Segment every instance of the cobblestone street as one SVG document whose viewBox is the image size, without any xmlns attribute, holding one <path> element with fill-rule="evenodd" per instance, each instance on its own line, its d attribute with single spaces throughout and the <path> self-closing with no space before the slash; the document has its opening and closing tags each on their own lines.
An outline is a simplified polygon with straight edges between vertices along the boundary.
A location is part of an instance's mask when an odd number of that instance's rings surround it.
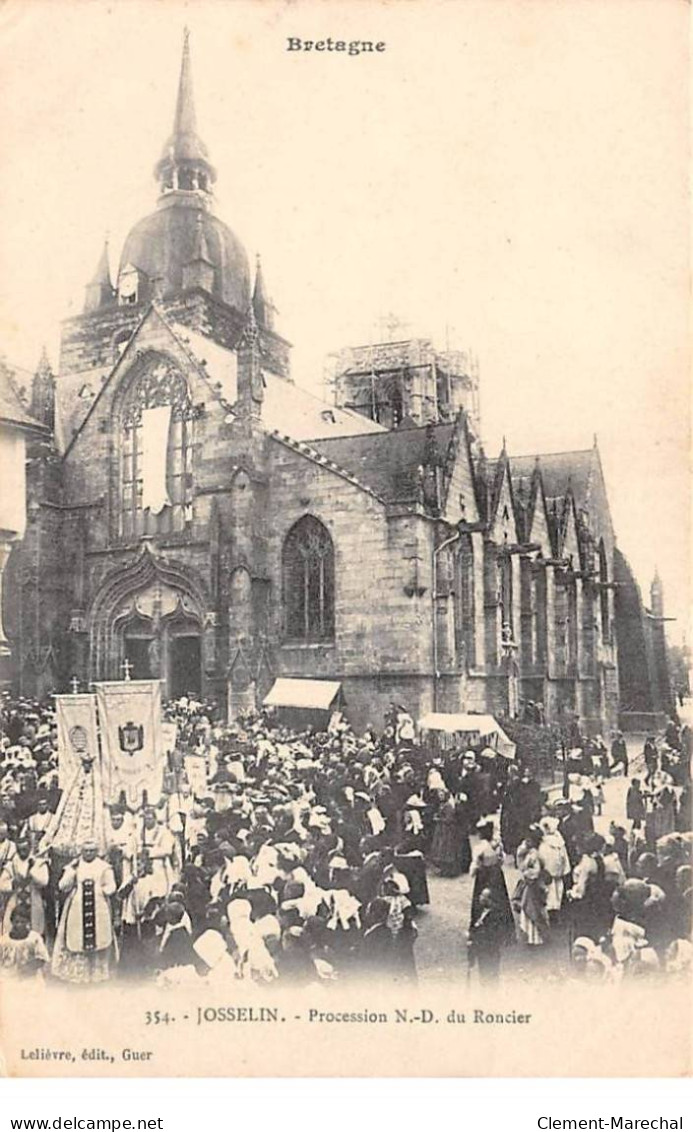
<svg viewBox="0 0 693 1132">
<path fill-rule="evenodd" d="M 442 879 L 430 868 L 428 880 L 432 904 L 420 911 L 417 920 L 419 935 L 416 946 L 416 957 L 419 980 L 423 985 L 438 981 L 477 982 L 476 972 L 467 973 L 466 931 L 469 923 L 473 883 L 469 876 Z M 565 923 L 554 930 L 551 941 L 544 947 L 532 949 L 518 943 L 504 951 L 501 972 L 516 978 L 528 977 L 539 968 L 548 980 L 558 980 L 565 976 L 569 954 L 567 927 Z M 595 817 L 595 829 L 605 835 L 612 820 L 625 824 L 625 797 L 629 780 L 641 768 L 643 737 L 629 737 L 628 744 L 631 763 L 628 779 L 619 773 L 604 783 L 605 802 L 602 815 Z M 514 864 L 508 856 L 504 870 L 510 897 L 519 876 Z M 548 790 L 552 796 L 561 791 L 558 782 Z"/>
</svg>

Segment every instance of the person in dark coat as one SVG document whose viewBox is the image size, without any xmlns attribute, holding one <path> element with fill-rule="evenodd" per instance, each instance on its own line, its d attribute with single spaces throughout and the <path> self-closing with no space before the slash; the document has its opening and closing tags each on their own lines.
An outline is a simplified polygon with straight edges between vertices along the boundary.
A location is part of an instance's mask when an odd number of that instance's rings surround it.
<svg viewBox="0 0 693 1132">
<path fill-rule="evenodd" d="M 476 824 L 480 817 L 487 812 L 486 806 L 489 783 L 487 778 L 482 774 L 473 751 L 467 751 L 462 758 L 462 770 L 458 780 L 457 793 L 464 793 L 468 800 L 470 808 L 472 824 Z"/>
<path fill-rule="evenodd" d="M 511 765 L 508 772 L 508 777 L 501 804 L 500 819 L 500 827 L 501 839 L 505 853 L 514 857 L 518 847 L 524 836 L 524 818 L 521 808 L 522 790 L 520 784 L 520 771 L 515 765 Z"/>
<path fill-rule="evenodd" d="M 446 794 L 442 798 L 439 808 L 434 820 L 435 825 L 430 857 L 432 864 L 437 867 L 441 876 L 448 877 L 458 876 L 461 870 L 460 853 L 460 838 L 456 818 L 455 801 L 450 795 Z"/>
<path fill-rule="evenodd" d="M 494 835 L 493 821 L 482 822 L 477 824 L 478 840 L 474 848 L 470 873 L 474 880 L 470 924 L 476 922 L 482 912 L 481 892 L 488 887 L 503 921 L 506 941 L 510 942 L 515 936 L 515 924 L 502 865 L 503 857 L 503 848 Z"/>
<path fill-rule="evenodd" d="M 646 814 L 646 802 L 640 786 L 640 780 L 637 778 L 633 778 L 627 793 L 626 804 L 626 818 L 632 822 L 631 830 L 641 829 L 645 820 Z"/>
<path fill-rule="evenodd" d="M 468 797 L 460 791 L 455 798 L 455 821 L 459 858 L 459 867 L 462 874 L 468 874 L 471 864 L 471 853 L 470 834 L 472 827 L 472 809 Z"/>
<path fill-rule="evenodd" d="M 479 979 L 482 984 L 490 984 L 499 980 L 502 947 L 508 940 L 507 924 L 501 905 L 494 896 L 490 888 L 483 888 L 479 894 L 479 913 L 470 923 L 468 935 L 468 968 L 477 967 L 479 974 Z"/>
<path fill-rule="evenodd" d="M 624 776 L 628 776 L 629 766 L 628 752 L 625 739 L 621 731 L 617 731 L 611 745 L 611 756 L 614 770 L 618 765 L 622 766 Z"/>
<path fill-rule="evenodd" d="M 390 909 L 387 900 L 377 897 L 366 908 L 363 921 L 364 930 L 359 957 L 359 967 L 364 978 L 381 978 L 391 971 L 393 963 L 393 936 L 387 924 Z"/>
<path fill-rule="evenodd" d="M 520 793 L 520 771 L 513 763 L 508 770 L 507 780 L 501 801 L 500 818 L 500 829 L 501 839 L 505 853 L 514 857 L 524 833 L 519 805 Z"/>
<path fill-rule="evenodd" d="M 667 723 L 665 731 L 665 740 L 668 746 L 675 750 L 680 750 L 680 734 L 678 726 L 674 720 L 670 719 Z"/>
<path fill-rule="evenodd" d="M 186 919 L 184 904 L 172 902 L 163 909 L 165 925 L 158 952 L 154 964 L 157 969 L 164 970 L 175 967 L 188 966 L 198 967 L 199 959 L 194 949 L 190 932 Z"/>
<path fill-rule="evenodd" d="M 654 736 L 648 736 L 645 742 L 643 750 L 644 760 L 647 772 L 645 779 L 645 784 L 649 785 L 653 780 L 654 775 L 658 768 L 658 754 Z"/>
<path fill-rule="evenodd" d="M 417 907 L 429 904 L 430 899 L 426 873 L 426 864 L 423 854 L 413 838 L 407 838 L 396 848 L 393 862 L 395 869 L 405 876 L 409 885 L 409 896 L 412 906 Z"/>
<path fill-rule="evenodd" d="M 613 917 L 613 910 L 611 902 L 612 890 L 607 879 L 602 855 L 604 840 L 600 835 L 591 833 L 583 836 L 580 843 L 581 853 L 580 859 L 573 872 L 573 886 L 568 895 L 571 902 L 572 939 L 585 936 L 597 943 L 609 930 Z"/>
<path fill-rule="evenodd" d="M 414 909 L 410 906 L 403 909 L 403 922 L 400 929 L 393 938 L 391 953 L 391 965 L 394 981 L 399 983 L 416 984 L 417 976 L 414 948 L 418 934 L 414 918 Z"/>
<path fill-rule="evenodd" d="M 522 773 L 517 789 L 517 803 L 520 824 L 523 839 L 531 825 L 537 824 L 542 815 L 542 797 L 540 785 L 533 777 L 529 769 L 525 768 Z"/>
</svg>

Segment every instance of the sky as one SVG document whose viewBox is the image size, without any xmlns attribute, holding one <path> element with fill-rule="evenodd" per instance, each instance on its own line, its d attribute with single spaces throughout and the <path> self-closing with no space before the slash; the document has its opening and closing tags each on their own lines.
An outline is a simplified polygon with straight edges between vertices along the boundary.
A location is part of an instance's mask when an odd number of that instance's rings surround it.
<svg viewBox="0 0 693 1132">
<path fill-rule="evenodd" d="M 646 597 L 655 567 L 663 579 L 671 639 L 682 639 L 690 609 L 690 239 L 688 209 L 687 4 L 682 0 L 449 0 L 351 1 L 146 0 L 6 0 L 0 8 L 0 210 L 0 353 L 14 364 L 33 370 L 44 343 L 56 367 L 61 319 L 78 313 L 107 234 L 114 272 L 127 230 L 156 206 L 153 166 L 171 129 L 184 25 L 190 28 L 198 126 L 218 171 L 217 212 L 241 238 L 251 259 L 260 251 L 267 285 L 278 309 L 278 330 L 293 343 L 293 374 L 300 384 L 317 387 L 329 351 L 378 339 L 383 320 L 394 313 L 409 334 L 472 350 L 479 357 L 483 440 L 492 455 L 505 437 L 510 454 L 589 448 L 598 438 L 619 546 L 631 561 Z M 385 41 L 384 52 L 356 55 L 286 51 L 287 37 Z"/>
</svg>

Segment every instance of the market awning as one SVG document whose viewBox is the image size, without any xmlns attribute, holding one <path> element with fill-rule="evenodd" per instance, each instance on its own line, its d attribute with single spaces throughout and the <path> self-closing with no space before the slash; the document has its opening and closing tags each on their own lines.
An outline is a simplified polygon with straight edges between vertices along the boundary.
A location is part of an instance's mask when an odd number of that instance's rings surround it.
<svg viewBox="0 0 693 1132">
<path fill-rule="evenodd" d="M 263 705 L 269 707 L 289 707 L 328 711 L 332 708 L 341 693 L 341 682 L 304 679 L 277 678 L 270 691 L 263 701 Z"/>
<path fill-rule="evenodd" d="M 514 758 L 517 746 L 509 739 L 496 719 L 492 715 L 463 713 L 428 713 L 419 719 L 418 726 L 420 730 L 442 731 L 447 734 L 477 735 L 480 740 L 484 740 L 506 758 Z"/>
</svg>

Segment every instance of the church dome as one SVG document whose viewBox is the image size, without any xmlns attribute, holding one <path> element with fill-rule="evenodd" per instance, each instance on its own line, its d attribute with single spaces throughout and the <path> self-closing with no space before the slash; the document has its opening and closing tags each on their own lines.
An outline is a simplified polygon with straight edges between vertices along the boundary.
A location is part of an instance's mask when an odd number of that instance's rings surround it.
<svg viewBox="0 0 693 1132">
<path fill-rule="evenodd" d="M 120 262 L 120 271 L 129 266 L 134 266 L 152 281 L 163 298 L 168 298 L 186 289 L 184 269 L 192 263 L 202 261 L 213 269 L 212 285 L 208 288 L 214 297 L 244 313 L 250 301 L 250 273 L 247 255 L 241 242 L 228 226 L 206 208 L 203 202 L 194 195 L 175 191 L 162 198 L 158 209 L 137 223 L 126 238 Z"/>
</svg>

